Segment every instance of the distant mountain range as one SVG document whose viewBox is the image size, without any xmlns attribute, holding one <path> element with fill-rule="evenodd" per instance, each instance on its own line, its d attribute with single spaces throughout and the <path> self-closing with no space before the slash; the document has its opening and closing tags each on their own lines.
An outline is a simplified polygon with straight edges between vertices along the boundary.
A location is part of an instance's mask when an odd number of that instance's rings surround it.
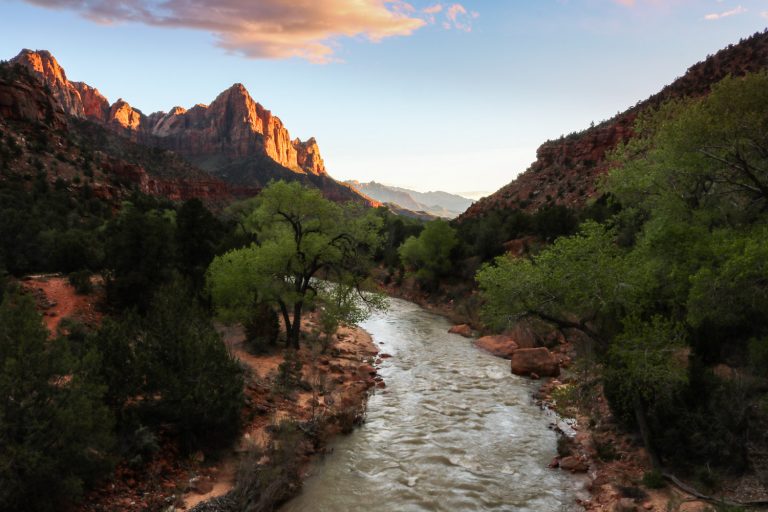
<svg viewBox="0 0 768 512">
<path fill-rule="evenodd" d="M 404 188 L 385 185 L 374 181 L 363 183 L 349 179 L 345 183 L 366 196 L 383 203 L 391 203 L 401 208 L 418 214 L 425 213 L 435 217 L 448 218 L 455 218 L 464 212 L 474 201 L 465 197 L 441 191 L 419 192 Z"/>
</svg>

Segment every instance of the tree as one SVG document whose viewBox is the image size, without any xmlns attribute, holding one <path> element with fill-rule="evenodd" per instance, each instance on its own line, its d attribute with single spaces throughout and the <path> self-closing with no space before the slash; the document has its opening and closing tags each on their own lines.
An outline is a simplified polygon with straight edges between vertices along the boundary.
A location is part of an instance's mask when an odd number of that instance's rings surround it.
<svg viewBox="0 0 768 512">
<path fill-rule="evenodd" d="M 616 415 L 632 423 L 639 431 L 656 464 L 673 460 L 739 468 L 745 463 L 744 446 L 749 430 L 761 427 L 750 424 L 749 386 L 718 379 L 706 365 L 735 361 L 749 353 L 759 359 L 768 335 L 768 247 L 766 240 L 768 201 L 768 72 L 728 79 L 716 85 L 708 96 L 666 103 L 659 110 L 641 115 L 635 126 L 636 137 L 614 154 L 615 167 L 602 187 L 614 203 L 614 215 L 603 219 L 604 223 L 584 222 L 578 235 L 562 238 L 530 259 L 499 258 L 476 275 L 485 301 L 485 319 L 497 328 L 524 315 L 536 315 L 558 326 L 579 328 L 599 341 L 599 354 L 606 395 Z"/>
<path fill-rule="evenodd" d="M 408 238 L 398 250 L 403 261 L 413 272 L 423 286 L 432 287 L 436 285 L 438 279 L 448 274 L 451 269 L 451 255 L 453 250 L 458 244 L 458 239 L 455 231 L 448 222 L 441 220 L 437 220 L 429 222 L 418 237 L 413 236 Z"/>
<path fill-rule="evenodd" d="M 321 276 L 334 281 L 352 282 L 357 287 L 368 274 L 371 258 L 380 242 L 379 236 L 381 220 L 372 211 L 364 212 L 354 205 L 341 206 L 324 199 L 318 190 L 304 188 L 299 183 L 272 182 L 262 191 L 254 208 L 243 221 L 243 228 L 256 235 L 257 241 L 248 247 L 234 250 L 214 259 L 208 271 L 208 285 L 218 314 L 229 319 L 245 320 L 256 305 L 262 302 L 274 304 L 278 307 L 285 323 L 288 343 L 298 349 L 303 309 L 316 299 L 318 293 L 313 280 Z"/>
<path fill-rule="evenodd" d="M 194 288 L 202 288 L 204 281 L 204 275 L 206 270 L 216 253 L 216 249 L 222 236 L 223 226 L 203 204 L 199 199 L 195 198 L 187 201 L 179 208 L 176 219 L 176 239 L 178 266 L 182 274 L 191 278 Z"/>
<path fill-rule="evenodd" d="M 558 239 L 553 245 L 530 259 L 521 259 L 502 256 L 496 259 L 493 264 L 483 266 L 476 276 L 482 295 L 487 300 L 481 311 L 486 322 L 498 329 L 504 329 L 517 320 L 530 315 L 555 324 L 560 328 L 577 328 L 596 338 L 600 337 L 591 326 L 599 316 L 609 314 L 627 300 L 626 293 L 631 288 L 621 273 L 624 267 L 621 252 L 613 243 L 612 231 L 593 222 L 586 222 L 578 235 Z"/>
<path fill-rule="evenodd" d="M 154 291 L 172 278 L 175 249 L 173 220 L 161 211 L 155 210 L 144 212 L 130 203 L 126 203 L 119 216 L 106 227 L 106 258 L 105 265 L 110 271 L 107 290 L 110 300 L 120 308 L 138 307 L 140 311 L 146 311 Z"/>
<path fill-rule="evenodd" d="M 342 324 L 353 325 L 365 320 L 373 309 L 381 310 L 387 307 L 383 296 L 376 294 L 361 295 L 358 289 L 349 284 L 323 282 L 318 286 L 321 305 L 319 319 L 322 332 L 325 338 L 322 347 L 324 351 L 328 348 L 332 336 Z"/>
<path fill-rule="evenodd" d="M 91 341 L 101 357 L 99 372 L 108 389 L 106 395 L 107 401 L 118 413 L 120 420 L 132 417 L 126 411 L 138 412 L 139 417 L 147 426 L 162 423 L 173 424 L 189 447 L 228 441 L 239 431 L 241 409 L 243 404 L 243 378 L 242 369 L 211 324 L 208 314 L 199 306 L 191 289 L 180 282 L 173 282 L 160 288 L 151 302 L 148 314 L 144 318 L 130 311 L 117 320 L 107 320 Z"/>
<path fill-rule="evenodd" d="M 31 297 L 11 291 L 0 304 L 0 507 L 4 510 L 28 510 L 32 511 L 59 510 L 82 493 L 83 486 L 108 470 L 111 464 L 110 453 L 113 443 L 111 432 L 112 417 L 102 402 L 104 388 L 95 381 L 91 373 L 99 364 L 95 353 L 89 352 L 79 359 L 70 352 L 65 339 L 50 341 Z"/>
</svg>

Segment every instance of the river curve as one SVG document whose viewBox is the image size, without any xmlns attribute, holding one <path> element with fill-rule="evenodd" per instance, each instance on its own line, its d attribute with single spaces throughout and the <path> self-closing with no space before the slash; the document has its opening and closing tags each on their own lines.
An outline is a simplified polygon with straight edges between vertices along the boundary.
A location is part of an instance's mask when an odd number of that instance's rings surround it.
<svg viewBox="0 0 768 512">
<path fill-rule="evenodd" d="M 535 405 L 531 398 L 536 383 L 510 374 L 508 361 L 497 358 L 475 348 L 470 340 L 446 332 L 451 325 L 445 319 L 404 300 L 391 299 L 387 312 L 375 314 L 360 326 L 371 334 L 382 352 L 393 356 L 383 361 L 380 371 L 388 387 L 370 396 L 366 423 L 349 435 L 340 437 L 332 444 L 333 452 L 317 462 L 301 494 L 280 509 L 285 512 L 474 511 L 568 512 L 582 510 L 574 501 L 583 483 L 567 473 L 546 468 L 556 453 L 556 436 L 547 426 L 554 418 Z"/>
</svg>

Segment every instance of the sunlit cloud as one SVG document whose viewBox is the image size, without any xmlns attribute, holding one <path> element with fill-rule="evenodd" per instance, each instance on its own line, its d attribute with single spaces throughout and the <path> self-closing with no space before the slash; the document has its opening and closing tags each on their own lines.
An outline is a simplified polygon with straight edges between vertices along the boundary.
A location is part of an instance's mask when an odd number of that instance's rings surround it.
<svg viewBox="0 0 768 512">
<path fill-rule="evenodd" d="M 226 50 L 252 58 L 271 58 L 278 59 L 296 57 L 317 63 L 333 62 L 339 38 L 361 38 L 377 43 L 390 37 L 411 35 L 415 31 L 429 24 L 437 24 L 436 16 L 443 14 L 445 27 L 467 31 L 471 30 L 471 21 L 478 13 L 468 12 L 460 3 L 447 6 L 436 4 L 421 10 L 403 0 L 134 0 L 25 0 L 29 3 L 49 8 L 73 10 L 90 20 L 103 24 L 132 22 L 155 26 L 185 28 L 210 32 L 216 37 L 218 45 Z"/>
<path fill-rule="evenodd" d="M 732 16 L 740 14 L 747 12 L 747 9 L 740 5 L 733 9 L 717 13 L 711 13 L 704 16 L 704 19 L 710 21 L 718 20 L 723 18 Z"/>
</svg>

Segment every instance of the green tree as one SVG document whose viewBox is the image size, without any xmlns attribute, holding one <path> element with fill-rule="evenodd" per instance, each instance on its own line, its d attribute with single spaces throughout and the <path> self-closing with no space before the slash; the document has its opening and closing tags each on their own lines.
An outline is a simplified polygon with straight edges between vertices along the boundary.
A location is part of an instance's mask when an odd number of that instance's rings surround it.
<svg viewBox="0 0 768 512">
<path fill-rule="evenodd" d="M 156 210 L 145 212 L 127 202 L 118 217 L 108 224 L 106 231 L 106 257 L 105 266 L 110 270 L 107 289 L 110 300 L 120 308 L 138 307 L 142 311 L 146 311 L 154 291 L 172 278 L 175 250 L 174 223 L 163 212 Z"/>
<path fill-rule="evenodd" d="M 92 372 L 100 364 L 94 352 L 88 352 L 79 360 L 69 351 L 65 339 L 49 342 L 47 333 L 30 297 L 12 291 L 0 304 L 0 505 L 3 510 L 60 510 L 71 500 L 80 496 L 85 485 L 108 470 L 111 464 L 110 453 L 113 443 L 111 432 L 112 418 L 102 401 L 104 387 L 94 382 Z"/>
<path fill-rule="evenodd" d="M 765 72 L 741 78 L 726 78 L 703 97 L 668 103 L 656 111 L 641 115 L 634 129 L 637 136 L 614 154 L 615 167 L 603 186 L 613 202 L 605 212 L 616 212 L 601 224 L 583 223 L 580 234 L 560 239 L 529 260 L 497 259 L 494 265 L 485 267 L 476 275 L 486 302 L 485 319 L 498 328 L 521 316 L 536 315 L 562 327 L 577 327 L 599 339 L 605 389 L 613 410 L 638 427 L 651 454 L 658 448 L 659 459 L 738 467 L 744 463 L 744 443 L 749 427 L 749 391 L 716 378 L 705 366 L 742 357 L 749 351 L 758 358 L 768 333 L 768 250 L 766 246 L 768 165 L 768 76 Z"/>
<path fill-rule="evenodd" d="M 609 315 L 629 299 L 627 295 L 631 287 L 623 273 L 624 263 L 621 250 L 614 245 L 611 231 L 593 222 L 586 222 L 578 235 L 558 239 L 553 245 L 530 259 L 520 259 L 503 256 L 496 259 L 493 264 L 482 267 L 476 278 L 486 302 L 482 310 L 484 321 L 498 329 L 505 329 L 518 320 L 527 316 L 534 316 L 553 323 L 561 328 L 577 328 L 596 338 L 601 337 L 593 328 L 594 322 L 602 315 Z"/>
<path fill-rule="evenodd" d="M 194 288 L 203 288 L 205 272 L 216 253 L 217 248 L 223 235 L 224 227 L 199 199 L 195 198 L 184 202 L 179 209 L 176 218 L 176 241 L 178 265 L 182 274 L 191 278 Z"/>
<path fill-rule="evenodd" d="M 405 265 L 412 271 L 422 286 L 429 287 L 436 286 L 438 279 L 450 273 L 451 269 L 451 253 L 458 244 L 458 240 L 455 229 L 447 222 L 442 220 L 436 220 L 428 223 L 418 237 L 413 236 L 408 238 L 399 249 L 400 256 Z"/>
<path fill-rule="evenodd" d="M 329 347 L 332 336 L 342 324 L 349 325 L 358 324 L 367 318 L 372 310 L 382 310 L 386 308 L 386 303 L 384 297 L 378 294 L 369 293 L 364 295 L 354 286 L 349 284 L 324 282 L 318 284 L 319 295 L 321 302 L 319 319 L 321 330 L 324 336 L 322 347 L 324 351 Z"/>
<path fill-rule="evenodd" d="M 212 325 L 209 316 L 197 303 L 189 287 L 178 283 L 172 283 L 159 290 L 151 304 L 151 310 L 143 324 L 143 332 L 137 347 L 136 356 L 143 371 L 144 393 L 149 396 L 157 394 L 162 398 L 154 405 L 161 418 L 173 422 L 188 441 L 195 445 L 218 440 L 228 441 L 239 431 L 241 410 L 243 403 L 243 372 L 237 360 L 229 351 Z"/>
<path fill-rule="evenodd" d="M 136 410 L 145 425 L 155 425 L 162 423 L 173 424 L 189 447 L 228 441 L 239 431 L 241 410 L 243 403 L 243 376 L 241 367 L 213 327 L 206 311 L 198 305 L 190 288 L 175 281 L 160 288 L 152 300 L 146 318 L 129 312 L 122 319 L 105 322 L 93 341 L 101 356 L 101 376 L 108 386 L 107 399 L 111 406 L 120 412 L 120 419 L 128 418 L 127 409 Z M 139 396 L 143 396 L 144 400 L 135 400 Z"/>
<path fill-rule="evenodd" d="M 298 349 L 302 314 L 305 306 L 313 303 L 317 296 L 314 279 L 321 276 L 334 281 L 360 283 L 368 274 L 372 256 L 380 242 L 380 219 L 372 212 L 364 212 L 354 205 L 341 206 L 323 198 L 319 191 L 304 188 L 299 184 L 278 181 L 271 184 L 261 192 L 255 207 L 243 223 L 243 227 L 255 235 L 258 240 L 248 247 L 234 250 L 214 259 L 208 271 L 209 288 L 218 313 L 225 318 L 246 320 L 257 303 L 265 302 L 275 304 L 279 309 L 286 327 L 289 344 Z"/>
</svg>

